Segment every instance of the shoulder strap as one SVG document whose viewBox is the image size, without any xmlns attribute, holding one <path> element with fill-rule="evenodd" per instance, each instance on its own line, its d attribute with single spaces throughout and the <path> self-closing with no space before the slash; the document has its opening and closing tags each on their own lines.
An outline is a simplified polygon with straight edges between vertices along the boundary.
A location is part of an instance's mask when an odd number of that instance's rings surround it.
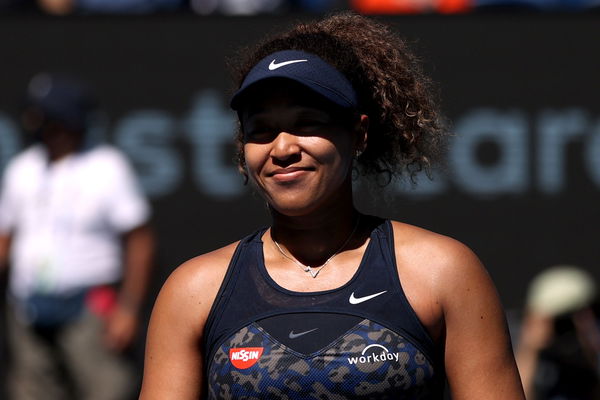
<svg viewBox="0 0 600 400">
<path fill-rule="evenodd" d="M 436 348 L 434 343 L 426 329 L 421 322 L 405 294 L 402 284 L 402 278 L 399 274 L 397 265 L 393 226 L 390 220 L 386 220 L 382 227 L 381 232 L 385 237 L 385 246 L 382 245 L 383 255 L 387 260 L 391 270 L 390 272 L 393 280 L 397 286 L 402 304 L 402 311 L 401 323 L 422 345 L 427 354 L 432 355 L 436 354 Z"/>
<path fill-rule="evenodd" d="M 208 316 L 205 324 L 202 341 L 204 356 L 206 357 L 214 340 L 214 327 L 218 322 L 221 316 L 221 310 L 224 308 L 231 297 L 229 293 L 230 284 L 239 273 L 239 260 L 243 258 L 249 246 L 256 238 L 261 236 L 265 229 L 263 228 L 243 238 L 238 244 L 230 261 L 227 271 Z"/>
</svg>

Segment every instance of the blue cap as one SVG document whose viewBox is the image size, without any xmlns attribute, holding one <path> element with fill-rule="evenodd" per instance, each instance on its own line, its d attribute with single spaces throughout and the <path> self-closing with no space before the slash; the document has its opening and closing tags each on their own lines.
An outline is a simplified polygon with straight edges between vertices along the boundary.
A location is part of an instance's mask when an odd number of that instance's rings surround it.
<svg viewBox="0 0 600 400">
<path fill-rule="evenodd" d="M 285 50 L 276 52 L 262 59 L 249 72 L 238 91 L 233 96 L 230 103 L 232 109 L 237 110 L 241 109 L 243 95 L 250 86 L 270 78 L 286 78 L 297 82 L 308 88 L 332 102 L 344 108 L 358 108 L 358 97 L 352 85 L 344 75 L 328 63 L 316 55 L 296 50 Z"/>
<path fill-rule="evenodd" d="M 75 130 L 85 130 L 91 113 L 95 105 L 95 101 L 86 85 L 79 81 L 73 78 L 42 73 L 35 76 L 30 82 L 28 89 L 28 106 L 38 109 L 42 114 L 42 119 L 49 120 L 58 121 Z"/>
</svg>

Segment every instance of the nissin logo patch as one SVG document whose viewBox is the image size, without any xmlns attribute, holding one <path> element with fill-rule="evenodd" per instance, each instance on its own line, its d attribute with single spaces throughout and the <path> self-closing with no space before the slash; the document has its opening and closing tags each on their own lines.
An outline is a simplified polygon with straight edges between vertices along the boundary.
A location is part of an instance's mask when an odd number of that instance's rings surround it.
<svg viewBox="0 0 600 400">
<path fill-rule="evenodd" d="M 229 354 L 230 360 L 235 367 L 239 369 L 246 369 L 252 366 L 259 360 L 263 353 L 264 348 L 260 347 L 248 347 L 246 348 L 234 348 L 230 349 Z"/>
</svg>

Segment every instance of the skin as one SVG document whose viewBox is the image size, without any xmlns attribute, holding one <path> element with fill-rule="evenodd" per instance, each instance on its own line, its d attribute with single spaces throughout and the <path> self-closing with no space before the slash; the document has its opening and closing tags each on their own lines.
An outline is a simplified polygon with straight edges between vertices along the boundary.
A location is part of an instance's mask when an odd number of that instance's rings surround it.
<svg viewBox="0 0 600 400">
<path fill-rule="evenodd" d="M 74 131 L 66 128 L 63 124 L 51 121 L 47 121 L 44 125 L 40 133 L 41 141 L 47 151 L 50 162 L 56 162 L 76 152 L 81 146 L 83 141 L 84 133 L 80 131 Z"/>
<path fill-rule="evenodd" d="M 49 14 L 54 15 L 63 16 L 72 13 L 75 9 L 75 0 L 37 0 L 37 4 L 41 9 Z"/>
<path fill-rule="evenodd" d="M 155 243 L 153 231 L 149 225 L 142 225 L 122 235 L 124 259 L 124 269 L 123 280 L 118 294 L 116 307 L 107 317 L 105 324 L 104 342 L 107 348 L 118 352 L 122 352 L 132 345 L 138 332 L 141 320 L 141 310 L 146 297 L 152 270 Z"/>
<path fill-rule="evenodd" d="M 8 260 L 10 249 L 12 239 L 12 235 L 8 234 L 0 235 L 0 274 L 5 272 L 8 266 Z"/>
<path fill-rule="evenodd" d="M 515 355 L 527 399 L 535 400 L 534 385 L 534 380 L 535 372 L 538 366 L 539 356 L 542 349 L 549 345 L 554 334 L 554 321 L 552 317 L 533 312 L 527 312 L 524 318 L 518 347 Z"/>
<path fill-rule="evenodd" d="M 276 249 L 273 238 L 291 255 L 304 264 L 317 266 L 323 263 L 351 233 L 358 215 L 352 203 L 351 163 L 353 155 L 367 144 L 368 117 L 360 114 L 349 124 L 336 118 L 336 112 L 314 96 L 294 85 L 260 87 L 251 104 L 241 115 L 246 142 L 244 147 L 248 176 L 270 205 L 273 226 L 263 235 L 265 267 L 276 283 L 289 290 L 307 292 L 334 289 L 348 282 L 356 272 L 367 245 L 374 220 L 364 216 L 351 241 L 327 266 L 316 280 L 310 277 Z M 465 246 L 450 238 L 399 222 L 393 222 L 398 270 L 407 296 L 417 315 L 445 355 L 445 366 L 453 399 L 524 399 L 508 336 L 502 308 L 492 282 L 477 257 Z M 204 379 L 201 343 L 205 322 L 220 286 L 237 242 L 216 251 L 194 258 L 176 269 L 166 282 L 156 302 L 150 323 L 141 399 L 198 399 Z"/>
</svg>

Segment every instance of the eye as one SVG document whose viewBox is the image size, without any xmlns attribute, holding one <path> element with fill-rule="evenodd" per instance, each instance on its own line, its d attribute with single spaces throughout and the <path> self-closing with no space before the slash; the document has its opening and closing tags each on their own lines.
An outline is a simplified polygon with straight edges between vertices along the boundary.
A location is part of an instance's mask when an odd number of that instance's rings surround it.
<svg viewBox="0 0 600 400">
<path fill-rule="evenodd" d="M 244 140 L 247 142 L 267 142 L 271 140 L 274 134 L 273 131 L 265 127 L 254 127 L 249 129 L 244 132 Z"/>
<path fill-rule="evenodd" d="M 325 119 L 319 118 L 301 118 L 296 121 L 294 125 L 295 129 L 301 132 L 309 132 L 324 128 L 329 125 L 329 121 Z"/>
</svg>

